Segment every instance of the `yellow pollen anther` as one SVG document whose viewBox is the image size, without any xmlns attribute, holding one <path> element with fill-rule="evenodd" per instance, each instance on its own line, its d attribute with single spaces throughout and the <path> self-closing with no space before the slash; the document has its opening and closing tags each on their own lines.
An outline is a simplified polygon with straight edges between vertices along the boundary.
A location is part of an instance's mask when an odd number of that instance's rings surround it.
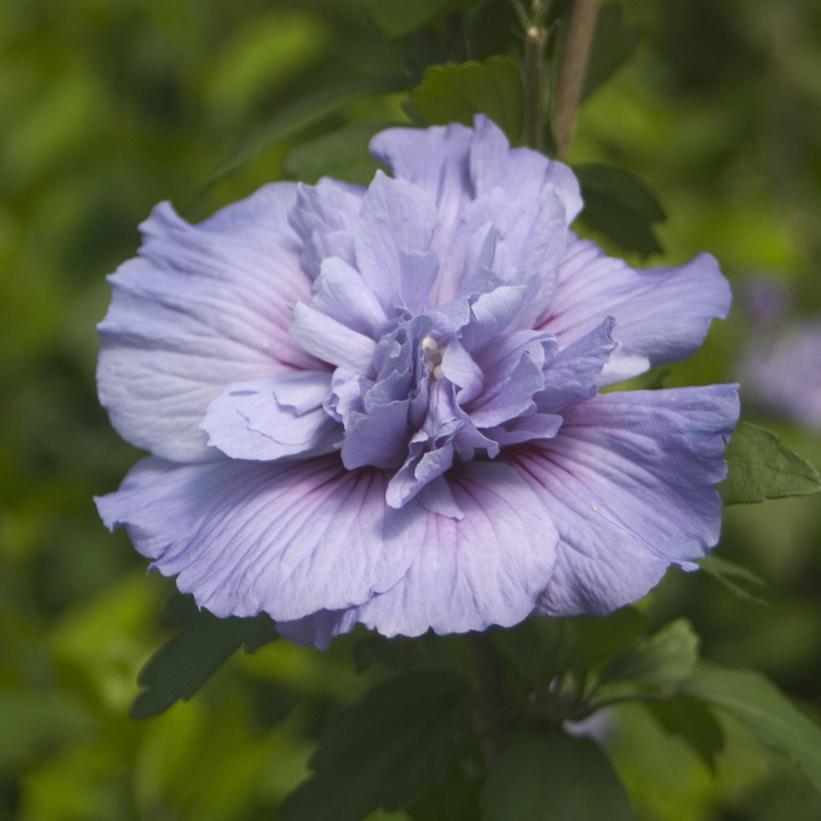
<svg viewBox="0 0 821 821">
<path fill-rule="evenodd" d="M 427 336 L 421 340 L 421 346 L 424 350 L 431 351 L 437 351 L 439 348 L 438 342 L 431 336 Z"/>
</svg>

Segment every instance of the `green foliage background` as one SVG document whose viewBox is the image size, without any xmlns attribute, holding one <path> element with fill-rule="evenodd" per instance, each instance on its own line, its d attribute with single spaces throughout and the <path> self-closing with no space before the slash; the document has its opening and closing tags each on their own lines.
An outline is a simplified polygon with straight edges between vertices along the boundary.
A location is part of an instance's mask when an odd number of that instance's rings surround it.
<svg viewBox="0 0 821 821">
<path fill-rule="evenodd" d="M 325 654 L 279 642 L 233 656 L 196 696 L 153 719 L 130 719 L 139 671 L 179 618 L 166 604 L 174 585 L 149 575 L 122 533 L 111 537 L 99 523 L 90 497 L 114 489 L 138 454 L 113 433 L 94 396 L 95 323 L 108 305 L 104 276 L 137 249 L 136 226 L 157 200 L 170 199 L 193 220 L 273 179 L 331 174 L 363 182 L 375 169 L 365 150 L 369 136 L 385 123 L 441 119 L 443 101 L 426 86 L 407 99 L 430 65 L 520 52 L 516 17 L 504 0 L 482 3 L 430 0 L 396 4 L 374 0 L 173 0 L 4 0 L 0 23 L 0 504 L 0 816 L 30 821 L 105 821 L 127 819 L 222 821 L 275 817 L 277 804 L 308 775 L 306 762 L 327 719 L 392 669 L 383 656 L 358 675 L 353 663 L 370 645 L 362 632 L 339 641 Z M 790 284 L 801 313 L 821 312 L 821 8 L 811 0 L 670 0 L 625 0 L 619 26 L 597 41 L 604 78 L 636 39 L 637 49 L 583 104 L 570 157 L 573 164 L 605 163 L 630 170 L 656 194 L 669 218 L 653 229 L 661 248 L 650 263 L 677 263 L 705 248 L 718 256 L 737 291 L 762 272 Z M 686 615 L 701 636 L 703 655 L 719 663 L 762 670 L 814 714 L 821 708 L 821 512 L 817 496 L 729 508 L 719 555 L 751 569 L 767 583 L 753 598 L 738 598 L 711 575 L 673 573 L 641 608 L 655 626 Z M 603 738 L 639 818 L 654 821 L 818 819 L 821 803 L 806 783 L 732 718 L 721 719 L 728 742 L 712 763 L 678 738 L 673 717 L 659 723 L 647 706 L 633 704 L 610 711 Z M 740 354 L 758 335 L 739 309 L 713 329 L 705 348 L 666 377 L 671 386 L 734 379 Z M 369 819 L 471 819 L 477 802 L 467 783 L 464 795 L 430 796 L 410 810 L 370 815 Z M 819 435 L 778 420 L 766 420 L 799 453 L 821 464 Z M 540 754 L 540 741 L 522 737 L 511 748 L 509 768 Z M 501 97 L 499 117 L 515 117 L 516 105 Z"/>
</svg>

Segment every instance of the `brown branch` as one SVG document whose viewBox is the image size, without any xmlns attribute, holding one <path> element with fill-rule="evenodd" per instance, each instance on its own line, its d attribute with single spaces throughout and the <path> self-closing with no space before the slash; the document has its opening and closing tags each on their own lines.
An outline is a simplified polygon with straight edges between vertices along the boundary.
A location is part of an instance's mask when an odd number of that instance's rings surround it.
<svg viewBox="0 0 821 821">
<path fill-rule="evenodd" d="M 537 150 L 542 150 L 545 123 L 543 79 L 544 75 L 543 64 L 547 32 L 545 28 L 537 24 L 527 26 L 525 33 L 524 68 L 525 100 L 525 144 Z"/>
<path fill-rule="evenodd" d="M 598 12 L 599 0 L 574 0 L 564 51 L 553 115 L 553 134 L 559 159 L 566 157 L 572 137 L 576 112 L 581 98 Z"/>
</svg>

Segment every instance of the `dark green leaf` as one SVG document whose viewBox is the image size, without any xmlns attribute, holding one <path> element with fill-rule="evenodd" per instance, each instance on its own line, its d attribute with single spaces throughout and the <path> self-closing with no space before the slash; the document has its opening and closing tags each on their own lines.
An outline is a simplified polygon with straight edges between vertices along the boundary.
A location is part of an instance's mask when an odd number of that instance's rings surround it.
<svg viewBox="0 0 821 821">
<path fill-rule="evenodd" d="M 219 619 L 206 611 L 196 611 L 189 619 L 180 632 L 159 649 L 141 670 L 137 681 L 144 687 L 132 705 L 131 714 L 133 718 L 147 718 L 162 713 L 180 699 L 189 700 L 230 655 L 242 645 L 250 653 L 276 637 L 275 623 L 268 617 Z"/>
<path fill-rule="evenodd" d="M 457 734 L 465 718 L 467 689 L 465 679 L 440 671 L 418 671 L 395 677 L 378 685 L 338 716 L 325 733 L 311 762 L 314 775 L 287 798 L 278 811 L 279 821 L 358 821 L 377 808 L 392 810 L 402 808 L 428 787 L 439 781 L 448 769 L 455 751 Z"/>
<path fill-rule="evenodd" d="M 464 4 L 464 0 L 360 0 L 362 5 L 386 35 L 394 37 L 410 32 L 422 26 L 439 15 Z"/>
<path fill-rule="evenodd" d="M 421 665 L 423 658 L 422 641 L 399 636 L 392 638 L 386 638 L 374 633 L 368 635 L 356 643 L 353 649 L 354 661 L 357 672 L 363 672 L 378 662 L 394 672 L 406 672 Z"/>
<path fill-rule="evenodd" d="M 524 728 L 515 734 L 504 748 L 491 771 L 482 793 L 483 821 L 588 821 L 592 819 L 606 819 L 610 821 L 627 821 L 634 818 L 627 796 L 605 753 L 590 739 L 574 738 L 557 731 L 549 733 Z"/>
<path fill-rule="evenodd" d="M 468 780 L 459 773 L 451 772 L 442 783 L 429 790 L 409 807 L 406 811 L 413 821 L 460 821 L 476 821 L 480 814 L 479 806 L 480 786 L 478 780 Z"/>
<path fill-rule="evenodd" d="M 692 672 L 698 659 L 699 639 L 686 620 L 680 619 L 667 625 L 651 636 L 623 653 L 605 670 L 602 680 L 609 683 L 618 682 L 628 683 L 631 688 L 669 688 L 674 686 Z"/>
<path fill-rule="evenodd" d="M 216 169 L 208 184 L 209 188 L 231 174 L 274 144 L 293 137 L 305 129 L 329 116 L 347 104 L 366 95 L 401 89 L 403 85 L 403 78 L 393 77 L 359 79 L 342 84 L 334 88 L 325 88 L 284 107 L 259 131 L 241 143 L 232 156 Z"/>
<path fill-rule="evenodd" d="M 375 133 L 386 127 L 385 124 L 361 122 L 346 126 L 338 130 L 301 144 L 289 152 L 284 159 L 283 166 L 287 176 L 312 184 L 324 175 L 358 184 L 367 184 L 373 177 L 380 165 L 368 152 L 369 142 Z"/>
<path fill-rule="evenodd" d="M 766 604 L 765 600 L 750 593 L 743 584 L 748 586 L 761 587 L 766 585 L 765 581 L 748 569 L 742 566 L 719 557 L 712 552 L 697 562 L 702 570 L 723 585 L 740 598 L 760 604 Z"/>
<path fill-rule="evenodd" d="M 615 2 L 604 6 L 599 12 L 591 52 L 590 60 L 587 68 L 583 96 L 589 96 L 618 70 L 634 52 L 639 42 L 638 30 L 624 19 L 622 7 Z"/>
<path fill-rule="evenodd" d="M 548 686 L 555 677 L 568 671 L 583 675 L 600 670 L 617 655 L 628 648 L 647 632 L 649 622 L 638 610 L 627 607 L 605 617 L 580 617 L 569 619 L 554 619 L 547 617 L 532 617 L 513 628 L 493 631 L 495 643 L 508 662 L 503 668 L 506 674 L 515 676 L 508 686 L 525 687 L 528 693 Z"/>
<path fill-rule="evenodd" d="M 585 204 L 580 219 L 590 228 L 601 233 L 621 248 L 645 255 L 661 251 L 661 247 L 654 233 L 653 226 L 665 220 L 666 216 L 658 201 L 644 183 L 631 173 L 623 169 L 599 163 L 580 164 L 574 169 L 579 179 Z"/>
<path fill-rule="evenodd" d="M 523 124 L 523 93 L 521 73 L 517 64 L 510 58 L 495 56 L 482 62 L 472 61 L 460 64 L 454 63 L 431 67 L 426 71 L 422 81 L 410 94 L 410 103 L 413 111 L 430 124 L 444 124 L 455 122 L 471 124 L 476 113 L 483 113 L 499 125 L 515 143 L 521 135 Z"/>
<path fill-rule="evenodd" d="M 633 607 L 625 607 L 605 617 L 579 617 L 571 620 L 575 638 L 574 665 L 579 671 L 596 671 L 639 640 L 649 629 L 649 619 Z"/>
<path fill-rule="evenodd" d="M 683 739 L 702 759 L 710 769 L 714 769 L 717 754 L 723 748 L 724 738 L 721 727 L 706 704 L 695 699 L 683 697 L 678 697 L 663 702 L 649 703 L 645 705 L 648 710 L 666 731 Z"/>
<path fill-rule="evenodd" d="M 725 451 L 729 470 L 728 476 L 719 487 L 724 504 L 751 503 L 770 499 L 811 494 L 821 490 L 821 477 L 814 466 L 784 446 L 776 435 L 767 429 L 741 421 Z"/>
<path fill-rule="evenodd" d="M 755 672 L 702 667 L 678 686 L 680 692 L 695 699 L 699 699 L 728 714 L 746 726 L 762 744 L 785 755 L 803 770 L 819 791 L 821 791 L 821 728 L 789 702 L 785 696 L 765 677 Z"/>
</svg>

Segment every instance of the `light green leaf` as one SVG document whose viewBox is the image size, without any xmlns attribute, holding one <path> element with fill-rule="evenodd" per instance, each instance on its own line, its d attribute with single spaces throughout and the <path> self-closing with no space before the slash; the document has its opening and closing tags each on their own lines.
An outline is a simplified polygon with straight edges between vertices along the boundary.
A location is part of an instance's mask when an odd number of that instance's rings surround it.
<svg viewBox="0 0 821 821">
<path fill-rule="evenodd" d="M 180 699 L 189 700 L 231 654 L 242 645 L 250 653 L 276 637 L 275 623 L 268 617 L 219 619 L 206 611 L 196 611 L 187 621 L 180 632 L 159 649 L 149 660 L 139 674 L 138 681 L 144 688 L 132 705 L 131 714 L 132 718 L 148 718 L 162 713 Z"/>
<path fill-rule="evenodd" d="M 287 176 L 312 184 L 324 175 L 358 184 L 367 184 L 373 177 L 380 164 L 368 153 L 368 147 L 371 137 L 387 125 L 379 123 L 360 122 L 348 125 L 338 130 L 301 144 L 286 155 L 283 165 Z"/>
<path fill-rule="evenodd" d="M 713 715 L 708 705 L 695 699 L 684 697 L 678 697 L 662 702 L 646 703 L 647 710 L 666 731 L 683 739 L 702 759 L 710 769 L 714 769 L 717 755 L 724 746 L 724 736 L 720 725 Z"/>
<path fill-rule="evenodd" d="M 728 714 L 745 725 L 762 744 L 785 755 L 803 770 L 819 791 L 821 791 L 821 728 L 793 705 L 770 681 L 758 673 L 709 667 L 702 667 L 679 685 L 679 691 L 685 695 L 701 700 Z"/>
<path fill-rule="evenodd" d="M 765 600 L 750 593 L 741 583 L 756 587 L 762 587 L 766 585 L 765 581 L 747 568 L 710 553 L 697 562 L 701 569 L 740 598 L 760 604 L 766 604 Z"/>
<path fill-rule="evenodd" d="M 719 487 L 724 504 L 752 503 L 770 499 L 811 494 L 821 490 L 821 477 L 814 466 L 784 446 L 776 435 L 767 429 L 742 421 L 738 425 L 726 450 L 726 458 L 729 470 L 728 476 Z"/>
<path fill-rule="evenodd" d="M 698 659 L 699 640 L 689 624 L 682 618 L 667 625 L 651 636 L 625 652 L 613 661 L 604 672 L 602 679 L 606 683 L 625 682 L 632 688 L 656 688 L 667 689 L 674 686 L 692 672 Z"/>
<path fill-rule="evenodd" d="M 511 58 L 495 56 L 482 62 L 472 61 L 460 64 L 452 63 L 428 68 L 421 83 L 409 93 L 412 110 L 430 124 L 443 124 L 458 122 L 470 125 L 476 113 L 483 113 L 499 125 L 513 142 L 519 141 L 523 126 L 523 91 L 521 74 L 518 66 Z"/>
<path fill-rule="evenodd" d="M 598 163 L 580 164 L 574 168 L 581 185 L 584 207 L 580 219 L 588 227 L 601 233 L 622 249 L 645 255 L 662 251 L 653 229 L 655 224 L 666 220 L 666 214 L 656 198 L 642 181 L 625 169 Z"/>
<path fill-rule="evenodd" d="M 342 712 L 326 731 L 311 762 L 314 775 L 289 796 L 277 811 L 279 821 L 359 821 L 375 809 L 395 810 L 404 806 L 442 778 L 450 765 L 455 751 L 455 736 L 466 718 L 467 685 L 461 677 L 440 671 L 416 671 L 390 679 L 376 686 L 361 699 Z"/>
<path fill-rule="evenodd" d="M 508 741 L 492 769 L 482 792 L 483 821 L 587 821 L 591 819 L 606 819 L 610 821 L 630 821 L 634 816 L 625 791 L 605 753 L 591 739 L 571 737 L 559 731 L 541 732 L 534 729 L 521 729 Z"/>
</svg>

